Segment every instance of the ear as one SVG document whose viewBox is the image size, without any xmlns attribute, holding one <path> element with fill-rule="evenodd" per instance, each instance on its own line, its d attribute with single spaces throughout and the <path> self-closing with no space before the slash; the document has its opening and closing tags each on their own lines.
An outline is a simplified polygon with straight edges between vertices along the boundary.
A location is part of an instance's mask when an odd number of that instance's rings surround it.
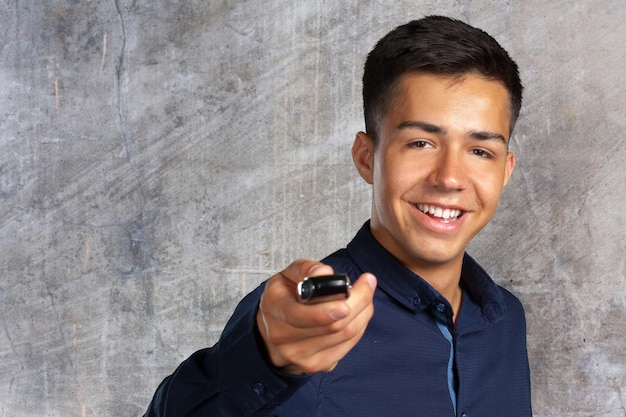
<svg viewBox="0 0 626 417">
<path fill-rule="evenodd" d="M 515 166 L 515 157 L 513 153 L 512 152 L 508 152 L 505 164 L 505 171 L 503 187 L 506 186 L 513 171 Z"/>
<path fill-rule="evenodd" d="M 372 138 L 364 132 L 359 132 L 356 136 L 351 151 L 354 163 L 361 177 L 369 184 L 373 184 L 374 156 L 374 144 Z"/>
</svg>

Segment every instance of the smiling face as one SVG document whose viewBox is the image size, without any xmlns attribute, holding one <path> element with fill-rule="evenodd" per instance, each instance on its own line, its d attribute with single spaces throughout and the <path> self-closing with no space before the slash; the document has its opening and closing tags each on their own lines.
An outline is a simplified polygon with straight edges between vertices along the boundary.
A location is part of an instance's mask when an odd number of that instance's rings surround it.
<svg viewBox="0 0 626 417">
<path fill-rule="evenodd" d="M 474 73 L 455 78 L 423 73 L 402 75 L 397 82 L 395 99 L 389 110 L 380 120 L 377 143 L 363 132 L 357 135 L 352 151 L 355 163 L 362 177 L 373 186 L 371 229 L 378 241 L 407 267 L 424 277 L 430 269 L 445 267 L 460 272 L 464 251 L 469 242 L 491 219 L 497 207 L 501 193 L 514 167 L 514 156 L 508 150 L 510 118 L 510 105 L 508 92 L 501 83 L 486 79 Z"/>
</svg>

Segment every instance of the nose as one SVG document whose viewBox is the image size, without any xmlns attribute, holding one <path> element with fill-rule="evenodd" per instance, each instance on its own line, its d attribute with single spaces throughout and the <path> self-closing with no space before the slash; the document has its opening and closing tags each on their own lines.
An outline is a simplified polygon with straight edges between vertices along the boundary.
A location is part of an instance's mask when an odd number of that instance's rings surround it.
<svg viewBox="0 0 626 417">
<path fill-rule="evenodd" d="M 435 188 L 445 191 L 456 191 L 465 189 L 467 186 L 467 174 L 463 162 L 463 156 L 461 152 L 453 149 L 449 149 L 441 152 L 437 158 L 433 161 L 433 165 L 429 179 L 430 184 Z"/>
</svg>

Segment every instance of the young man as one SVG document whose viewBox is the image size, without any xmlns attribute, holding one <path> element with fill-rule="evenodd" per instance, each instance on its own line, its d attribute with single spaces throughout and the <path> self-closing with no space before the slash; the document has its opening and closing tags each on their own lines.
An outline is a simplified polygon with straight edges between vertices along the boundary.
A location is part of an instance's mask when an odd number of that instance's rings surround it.
<svg viewBox="0 0 626 417">
<path fill-rule="evenodd" d="M 465 251 L 467 244 L 491 219 L 516 162 L 508 149 L 510 135 L 521 107 L 522 88 L 516 65 L 492 37 L 457 20 L 432 16 L 400 26 L 381 39 L 367 59 L 363 80 L 366 132 L 357 133 L 351 153 L 359 175 L 373 187 L 372 216 L 346 247 L 320 262 L 297 260 L 242 300 L 215 347 L 196 352 L 160 385 L 146 416 L 318 416 L 531 417 L 529 365 L 527 360 L 524 310 L 516 297 L 497 285 Z M 343 272 L 355 280 L 349 299 L 302 305 L 296 299 L 296 286 L 304 277 Z"/>
</svg>

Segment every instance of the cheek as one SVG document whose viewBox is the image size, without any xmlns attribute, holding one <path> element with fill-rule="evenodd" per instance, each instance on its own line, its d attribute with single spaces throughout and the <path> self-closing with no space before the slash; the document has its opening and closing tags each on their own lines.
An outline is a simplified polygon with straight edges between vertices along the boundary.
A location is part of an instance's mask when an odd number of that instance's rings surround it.
<svg viewBox="0 0 626 417">
<path fill-rule="evenodd" d="M 379 191 L 378 194 L 385 197 L 387 200 L 386 205 L 392 205 L 398 202 L 410 187 L 411 181 L 407 172 L 403 167 L 398 164 L 394 164 L 388 163 L 382 167 L 377 178 Z"/>
<path fill-rule="evenodd" d="M 379 180 L 383 181 L 387 187 L 396 192 L 400 192 L 404 190 L 410 189 L 415 182 L 418 175 L 418 166 L 422 166 L 416 161 L 398 154 L 398 152 L 388 152 L 387 158 L 380 161 L 379 167 L 381 167 Z"/>
<path fill-rule="evenodd" d="M 494 176 L 484 176 L 475 183 L 478 195 L 484 207 L 489 209 L 495 211 L 499 202 L 503 187 L 504 176 L 500 175 L 496 175 Z"/>
<path fill-rule="evenodd" d="M 408 180 L 405 174 L 405 170 L 399 165 L 397 160 L 382 160 L 381 158 L 375 166 L 374 174 L 373 195 L 378 214 L 382 217 L 389 219 L 389 216 L 395 217 L 407 188 Z"/>
</svg>

